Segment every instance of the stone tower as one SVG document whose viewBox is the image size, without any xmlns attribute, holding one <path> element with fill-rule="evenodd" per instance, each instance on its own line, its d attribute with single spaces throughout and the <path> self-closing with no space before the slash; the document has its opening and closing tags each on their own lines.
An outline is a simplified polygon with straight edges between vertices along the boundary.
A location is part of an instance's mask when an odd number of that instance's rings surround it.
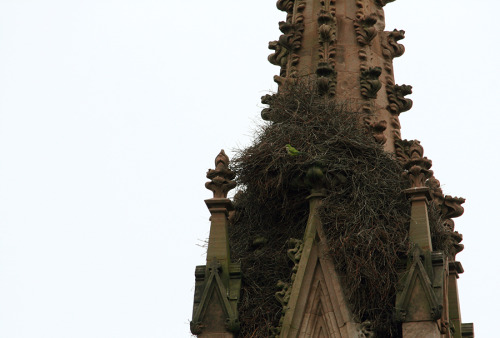
<svg viewBox="0 0 500 338">
<path fill-rule="evenodd" d="M 399 114 L 411 109 L 412 101 L 404 96 L 411 94 L 411 86 L 395 84 L 392 59 L 401 56 L 405 49 L 398 41 L 404 38 L 404 30 L 385 31 L 384 5 L 395 0 L 278 0 L 277 7 L 286 13 L 286 20 L 278 24 L 282 34 L 277 41 L 269 42 L 269 48 L 274 52 L 268 57 L 271 63 L 281 68 L 275 80 L 278 84 L 278 93 L 287 91 L 303 79 L 313 83 L 320 96 L 346 102 L 362 115 L 360 122 L 378 143 L 400 163 L 402 173 L 408 184 L 404 192 L 412 214 L 407 225 L 407 234 L 410 250 L 406 256 L 401 258 L 398 268 L 399 283 L 394 293 L 393 320 L 400 328 L 398 335 L 405 337 L 473 337 L 473 325 L 461 323 L 457 284 L 458 275 L 464 270 L 455 257 L 463 248 L 461 235 L 454 230 L 453 218 L 462 215 L 464 199 L 443 194 L 439 182 L 430 170 L 432 162 L 423 155 L 423 148 L 418 141 L 401 140 Z M 345 292 L 345 287 L 329 252 L 329 243 L 318 211 L 325 196 L 323 172 L 316 166 L 311 166 L 304 175 L 309 184 L 308 206 L 309 216 L 303 227 L 302 238 L 289 240 L 287 254 L 293 264 L 291 281 L 277 280 L 275 298 L 282 306 L 280 323 L 269 331 L 269 336 L 286 337 L 374 337 L 369 320 L 362 320 L 353 313 Z M 209 170 L 207 188 L 213 191 L 214 197 L 205 201 L 211 214 L 211 222 L 206 265 L 196 267 L 196 281 L 191 332 L 200 337 L 240 337 L 240 291 L 245 274 L 238 262 L 232 261 L 228 229 L 234 208 L 226 193 L 237 185 L 233 180 L 236 175 L 229 167 L 229 159 L 222 150 L 215 160 L 215 169 Z M 447 233 L 440 241 L 447 242 L 448 251 L 434 250 L 429 209 L 438 210 L 440 224 Z M 272 111 L 266 108 L 262 112 L 262 119 L 274 122 Z M 272 105 L 276 95 L 265 95 L 261 103 Z M 270 239 L 256 237 L 251 244 L 257 247 Z"/>
</svg>

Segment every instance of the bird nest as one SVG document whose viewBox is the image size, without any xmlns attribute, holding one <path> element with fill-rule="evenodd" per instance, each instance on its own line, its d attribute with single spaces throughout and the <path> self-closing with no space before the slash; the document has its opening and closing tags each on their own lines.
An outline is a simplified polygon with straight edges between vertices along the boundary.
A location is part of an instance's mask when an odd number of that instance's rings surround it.
<svg viewBox="0 0 500 338">
<path fill-rule="evenodd" d="M 232 162 L 232 168 L 237 174 L 239 189 L 234 199 L 236 211 L 229 228 L 232 257 L 242 263 L 243 279 L 240 307 L 241 337 L 270 337 L 279 325 L 283 307 L 275 298 L 278 281 L 290 281 L 293 264 L 286 255 L 291 238 L 302 239 L 309 211 L 306 199 L 310 192 L 304 181 L 305 173 L 313 166 L 320 166 L 324 172 L 326 195 L 319 211 L 334 264 L 341 279 L 346 298 L 355 317 L 361 321 L 369 320 L 379 337 L 397 336 L 399 328 L 391 321 L 398 278 L 398 262 L 409 252 L 408 231 L 410 216 L 410 204 L 401 192 L 409 186 L 402 178 L 400 164 L 377 143 L 361 122 L 366 115 L 345 104 L 317 95 L 313 85 L 299 83 L 285 91 L 268 98 L 269 106 L 265 114 L 273 122 L 266 122 L 257 128 L 252 146 L 239 150 Z M 287 143 L 297 149 L 299 153 L 290 155 L 286 148 Z"/>
</svg>

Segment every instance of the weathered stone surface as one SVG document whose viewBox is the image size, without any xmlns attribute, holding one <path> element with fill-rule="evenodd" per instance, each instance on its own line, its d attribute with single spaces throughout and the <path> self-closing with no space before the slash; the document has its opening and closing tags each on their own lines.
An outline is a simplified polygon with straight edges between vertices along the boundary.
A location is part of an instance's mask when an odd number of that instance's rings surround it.
<svg viewBox="0 0 500 338">
<path fill-rule="evenodd" d="M 439 331 L 436 323 L 432 321 L 426 321 L 422 322 L 403 323 L 403 337 L 406 338 L 442 338 L 441 334 Z"/>
</svg>

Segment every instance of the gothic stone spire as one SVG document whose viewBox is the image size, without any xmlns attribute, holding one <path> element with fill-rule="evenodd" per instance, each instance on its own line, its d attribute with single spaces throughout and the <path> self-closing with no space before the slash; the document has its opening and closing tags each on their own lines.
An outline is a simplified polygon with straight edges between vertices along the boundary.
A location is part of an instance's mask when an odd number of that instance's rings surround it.
<svg viewBox="0 0 500 338">
<path fill-rule="evenodd" d="M 279 23 L 279 29 L 283 33 L 278 40 L 269 43 L 269 48 L 275 52 L 268 57 L 271 63 L 280 67 L 280 74 L 274 77 L 280 88 L 301 78 L 315 79 L 319 93 L 344 101 L 350 102 L 366 113 L 368 117 L 364 122 L 369 126 L 380 129 L 383 125 L 382 131 L 375 131 L 377 140 L 385 143 L 385 149 L 390 152 L 394 152 L 394 140 L 401 140 L 399 114 L 410 109 L 413 101 L 404 97 L 411 93 L 411 86 L 395 84 L 392 59 L 403 55 L 405 47 L 397 42 L 404 38 L 404 30 L 385 31 L 385 21 L 383 7 L 392 0 L 278 0 L 277 8 L 287 13 L 286 20 Z"/>
</svg>

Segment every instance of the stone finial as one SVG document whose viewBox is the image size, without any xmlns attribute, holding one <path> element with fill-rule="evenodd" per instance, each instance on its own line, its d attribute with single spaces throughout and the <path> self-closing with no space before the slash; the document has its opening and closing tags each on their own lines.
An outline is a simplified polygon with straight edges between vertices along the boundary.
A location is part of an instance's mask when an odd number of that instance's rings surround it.
<svg viewBox="0 0 500 338">
<path fill-rule="evenodd" d="M 425 187 L 428 179 L 432 177 L 433 173 L 430 169 L 432 165 L 432 161 L 423 156 L 424 152 L 423 148 L 418 140 L 409 141 L 405 140 L 396 141 L 396 156 L 403 165 L 405 171 L 403 174 L 404 177 L 409 179 L 412 188 L 418 188 Z"/>
<path fill-rule="evenodd" d="M 229 158 L 222 149 L 221 151 L 217 156 L 215 160 L 215 169 L 209 169 L 206 177 L 212 181 L 205 183 L 206 188 L 212 191 L 214 195 L 213 198 L 227 198 L 227 193 L 236 186 L 236 182 L 232 180 L 235 178 L 236 174 L 229 169 Z"/>
<path fill-rule="evenodd" d="M 314 165 L 307 170 L 305 180 L 306 184 L 311 188 L 311 193 L 314 194 L 324 194 L 325 190 L 325 177 L 323 169 L 320 166 Z"/>
</svg>

